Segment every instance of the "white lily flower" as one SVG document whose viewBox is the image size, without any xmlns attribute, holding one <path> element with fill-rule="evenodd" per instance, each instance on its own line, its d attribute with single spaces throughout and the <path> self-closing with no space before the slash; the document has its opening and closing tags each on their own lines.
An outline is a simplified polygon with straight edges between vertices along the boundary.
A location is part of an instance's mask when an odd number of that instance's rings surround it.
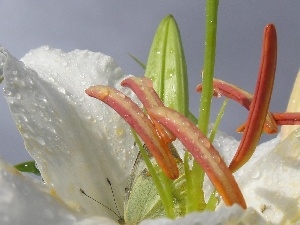
<svg viewBox="0 0 300 225">
<path fill-rule="evenodd" d="M 93 53 L 86 51 L 76 51 L 66 54 L 59 50 L 50 49 L 46 46 L 27 54 L 23 59 L 25 66 L 2 49 L 3 70 L 5 78 L 4 87 L 4 92 L 19 130 L 23 136 L 26 148 L 31 155 L 35 159 L 42 174 L 46 185 L 55 188 L 56 193 L 69 204 L 82 207 L 90 215 L 97 215 L 113 217 L 112 213 L 107 210 L 102 210 L 102 206 L 82 195 L 80 187 L 96 199 L 111 208 L 115 207 L 111 195 L 111 191 L 106 179 L 109 178 L 115 190 L 115 198 L 119 209 L 123 209 L 123 193 L 137 153 L 129 127 L 115 112 L 104 105 L 86 95 L 84 91 L 88 87 L 99 83 L 107 85 L 118 86 L 118 80 L 124 78 L 122 71 L 111 58 L 100 53 Z"/>
<path fill-rule="evenodd" d="M 123 216 L 125 190 L 133 165 L 137 153 L 129 126 L 110 108 L 85 94 L 84 90 L 90 86 L 99 84 L 114 86 L 135 100 L 135 96 L 125 88 L 121 88 L 119 82 L 125 77 L 113 59 L 100 53 L 77 50 L 67 53 L 45 46 L 28 53 L 20 62 L 11 56 L 5 49 L 1 49 L 1 69 L 4 75 L 4 92 L 18 128 L 24 139 L 26 148 L 35 160 L 42 174 L 45 184 L 34 182 L 29 178 L 22 175 L 4 162 L 0 160 L 0 224 L 117 224 L 118 216 L 84 195 L 79 191 L 82 189 L 95 199 L 118 213 L 115 205 Z M 229 207 L 220 206 L 215 212 L 192 213 L 183 218 L 172 220 L 164 218 L 153 220 L 145 220 L 140 224 L 270 224 L 270 222 L 278 224 L 290 224 L 299 221 L 300 215 L 300 155 L 300 131 L 296 131 L 281 143 L 276 139 L 258 148 L 253 158 L 235 175 L 249 208 L 245 210 L 236 205 Z M 217 135 L 215 143 L 226 160 L 234 154 L 237 142 L 223 134 Z M 107 178 L 112 183 L 113 197 Z"/>
</svg>

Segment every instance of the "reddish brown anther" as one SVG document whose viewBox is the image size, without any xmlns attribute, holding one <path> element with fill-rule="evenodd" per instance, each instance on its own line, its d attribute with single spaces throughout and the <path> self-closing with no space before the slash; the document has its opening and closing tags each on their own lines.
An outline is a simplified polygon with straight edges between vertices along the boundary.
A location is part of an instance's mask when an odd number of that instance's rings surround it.
<svg viewBox="0 0 300 225">
<path fill-rule="evenodd" d="M 275 26 L 272 24 L 268 24 L 265 29 L 263 44 L 261 61 L 258 78 L 257 84 L 251 105 L 240 145 L 229 167 L 233 172 L 240 168 L 243 164 L 247 162 L 252 155 L 259 141 L 263 128 L 265 120 L 267 115 L 272 92 L 275 76 L 277 56 L 277 38 Z"/>
<path fill-rule="evenodd" d="M 129 87 L 138 97 L 142 103 L 146 110 L 147 110 L 154 107 L 160 106 L 164 106 L 163 102 L 161 100 L 158 95 L 153 88 L 152 82 L 149 78 L 143 77 L 132 77 L 134 76 L 127 78 L 121 82 L 121 86 Z M 163 140 L 167 144 L 172 142 L 176 139 L 174 135 L 163 126 L 153 119 L 152 122 L 154 125 L 156 129 L 158 134 Z"/>
<path fill-rule="evenodd" d="M 270 134 L 277 133 L 279 125 L 300 125 L 300 113 L 292 113 L 288 112 L 280 113 L 272 113 L 268 110 L 275 74 L 277 51 L 276 31 L 274 25 L 270 24 L 265 28 L 264 43 L 260 70 L 254 97 L 246 91 L 236 86 L 221 80 L 214 79 L 213 83 L 214 91 L 213 95 L 216 97 L 224 96 L 238 102 L 248 110 L 249 110 L 249 115 L 246 123 L 237 128 L 237 132 L 244 132 L 241 143 L 233 160 L 230 166 L 231 171 L 235 171 L 243 165 L 250 158 L 254 151 L 260 138 L 261 132 L 261 124 L 263 124 L 263 129 L 265 132 Z M 197 86 L 196 90 L 200 92 L 202 91 L 202 86 L 201 84 Z"/>
<path fill-rule="evenodd" d="M 193 156 L 195 160 L 199 163 L 206 173 L 214 185 L 218 192 L 222 197 L 226 205 L 238 204 L 244 208 L 246 208 L 246 204 L 242 194 L 231 172 L 218 152 L 202 132 L 190 121 L 185 117 L 176 111 L 166 107 L 158 107 L 148 110 L 151 117 L 155 119 L 168 128 L 182 143 L 186 148 Z"/>
<path fill-rule="evenodd" d="M 248 110 L 250 110 L 251 103 L 253 99 L 253 95 L 246 91 L 234 85 L 224 81 L 218 79 L 214 79 L 213 82 L 214 91 L 213 94 L 215 97 L 219 97 L 224 96 L 233 100 L 237 102 L 247 109 Z M 277 124 L 274 117 L 271 112 L 268 111 L 266 118 L 266 120 L 263 128 L 265 132 L 269 134 L 273 134 L 278 132 Z M 245 124 L 244 124 L 237 128 L 237 132 L 243 132 L 245 127 Z M 199 92 L 203 91 L 202 90 L 202 84 L 199 84 L 196 89 Z"/>
<path fill-rule="evenodd" d="M 115 89 L 111 87 L 104 86 L 98 85 L 99 86 L 94 86 L 87 89 L 86 92 L 89 96 L 96 98 L 102 101 L 107 104 L 115 110 L 137 133 L 144 142 L 156 160 L 158 164 L 170 179 L 175 179 L 179 177 L 179 172 L 176 161 L 171 151 L 166 143 L 160 139 L 160 138 L 157 134 L 153 124 L 138 106 L 129 98 L 122 93 Z"/>
</svg>

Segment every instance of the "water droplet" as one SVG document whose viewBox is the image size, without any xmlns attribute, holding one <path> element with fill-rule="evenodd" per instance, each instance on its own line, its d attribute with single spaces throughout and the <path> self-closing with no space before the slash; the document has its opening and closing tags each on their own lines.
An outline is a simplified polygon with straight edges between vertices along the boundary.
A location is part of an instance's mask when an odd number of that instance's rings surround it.
<svg viewBox="0 0 300 225">
<path fill-rule="evenodd" d="M 51 132 L 56 134 L 57 133 L 55 129 L 54 128 L 50 128 L 50 130 Z"/>
<path fill-rule="evenodd" d="M 25 77 L 25 83 L 29 84 L 30 85 L 34 84 L 33 83 L 32 79 L 28 77 Z"/>
<path fill-rule="evenodd" d="M 125 99 L 126 96 L 122 93 L 119 93 L 119 96 L 124 99 Z"/>
<path fill-rule="evenodd" d="M 11 96 L 12 94 L 12 92 L 6 89 L 4 89 L 4 94 L 7 96 Z"/>
<path fill-rule="evenodd" d="M 36 139 L 39 144 L 41 145 L 45 145 L 45 142 L 43 138 L 39 137 L 36 138 Z"/>
<path fill-rule="evenodd" d="M 58 91 L 64 94 L 66 94 L 66 90 L 62 87 L 58 87 Z"/>
<path fill-rule="evenodd" d="M 23 114 L 21 114 L 21 116 L 24 122 L 28 122 L 28 121 L 27 117 Z"/>
<path fill-rule="evenodd" d="M 49 78 L 48 76 L 49 81 L 54 83 L 54 78 L 49 76 Z"/>
<path fill-rule="evenodd" d="M 101 115 L 97 115 L 97 117 L 98 121 L 102 121 L 103 120 L 103 116 Z M 111 121 L 110 120 L 110 122 L 111 122 Z"/>
<path fill-rule="evenodd" d="M 124 131 L 124 129 L 120 127 L 116 129 L 116 133 L 118 137 L 119 136 L 123 135 Z"/>
<path fill-rule="evenodd" d="M 9 98 L 11 99 L 6 99 L 7 103 L 11 104 L 15 104 L 14 103 L 13 99 Z"/>
<path fill-rule="evenodd" d="M 84 96 L 80 96 L 78 99 L 79 102 L 83 102 L 85 98 Z"/>
<path fill-rule="evenodd" d="M 236 173 L 236 175 L 240 177 L 244 174 L 244 170 L 243 169 L 239 169 Z"/>
<path fill-rule="evenodd" d="M 261 173 L 259 169 L 257 168 L 253 168 L 250 172 L 250 177 L 253 179 L 259 179 L 261 175 Z"/>
<path fill-rule="evenodd" d="M 15 98 L 19 100 L 20 98 L 21 100 L 21 96 L 18 92 L 15 96 Z"/>
<path fill-rule="evenodd" d="M 218 163 L 220 163 L 221 159 L 218 155 L 214 155 L 216 156 L 213 156 L 214 160 Z"/>
</svg>

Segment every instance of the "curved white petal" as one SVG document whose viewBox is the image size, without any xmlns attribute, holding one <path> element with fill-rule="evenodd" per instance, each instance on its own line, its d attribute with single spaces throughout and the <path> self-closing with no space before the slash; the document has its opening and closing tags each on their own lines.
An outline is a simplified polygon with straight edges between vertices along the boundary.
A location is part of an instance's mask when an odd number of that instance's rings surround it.
<svg viewBox="0 0 300 225">
<path fill-rule="evenodd" d="M 300 93 L 300 70 L 299 70 L 296 76 L 296 77 L 293 88 L 292 89 L 288 103 L 286 111 L 289 112 L 300 112 L 300 101 L 299 97 Z M 288 136 L 291 132 L 300 127 L 300 125 L 296 125 L 290 126 L 286 125 L 281 127 L 281 140 L 282 140 Z"/>
<path fill-rule="evenodd" d="M 11 56 L 5 49 L 1 49 L 0 57 L 1 57 L 4 76 L 5 95 L 18 129 L 23 136 L 26 148 L 36 161 L 46 183 L 54 188 L 59 196 L 67 202 L 81 205 L 89 215 L 105 215 L 117 220 L 116 216 L 102 206 L 83 195 L 80 191 L 80 187 L 89 195 L 116 211 L 111 190 L 106 178 L 111 181 L 116 201 L 120 211 L 123 211 L 124 192 L 136 153 L 132 136 L 128 125 L 112 110 L 104 104 L 86 95 L 84 91 L 90 86 L 100 84 L 120 87 L 119 82 L 124 76 L 120 69 L 111 57 L 98 53 L 77 50 L 67 53 L 45 46 L 28 53 L 22 60 L 24 64 Z M 132 94 L 122 89 L 130 97 Z"/>
<path fill-rule="evenodd" d="M 245 198 L 247 205 L 254 208 L 262 214 L 265 218 L 267 220 L 277 224 L 293 224 L 297 221 L 300 221 L 300 137 L 300 128 L 289 135 L 285 140 L 278 144 L 275 148 L 271 148 L 272 143 L 268 143 L 267 146 L 261 146 L 256 151 L 263 153 L 262 156 L 257 159 L 252 160 L 242 168 L 244 172 L 237 177 L 237 181 Z M 268 151 L 266 154 L 262 152 Z"/>
<path fill-rule="evenodd" d="M 69 225 L 71 224 L 76 225 L 82 224 L 89 225 L 103 224 L 112 225 L 116 225 L 116 223 L 108 218 L 100 217 L 92 217 L 88 218 L 84 215 L 71 209 L 66 205 L 56 196 L 54 192 L 39 182 L 35 184 L 32 179 L 25 177 L 20 173 L 0 159 L 0 225 L 6 225 L 19 224 L 28 225 L 37 224 L 50 225 L 54 224 Z"/>
<path fill-rule="evenodd" d="M 103 217 L 89 217 L 69 208 L 62 200 L 58 198 L 52 190 L 38 182 L 34 182 L 31 178 L 25 177 L 20 173 L 0 159 L 0 224 L 4 225 L 17 224 L 29 225 L 34 224 L 41 224 L 48 225 L 52 224 L 71 225 L 94 225 L 98 224 L 105 225 L 117 225 L 116 221 Z M 219 209 L 215 212 L 193 213 L 188 215 L 183 218 L 172 220 L 164 218 L 153 220 L 146 220 L 141 222 L 141 225 L 176 225 L 187 224 L 191 225 L 208 224 L 212 225 L 223 224 L 250 224 L 263 225 L 268 223 L 256 212 L 250 208 L 245 211 L 236 204 L 232 207 L 224 207 Z"/>
<path fill-rule="evenodd" d="M 250 208 L 243 210 L 239 205 L 234 205 L 231 207 L 223 207 L 214 212 L 206 211 L 202 213 L 192 213 L 182 218 L 177 219 L 173 221 L 165 218 L 161 219 L 151 220 L 146 220 L 139 224 L 141 225 L 185 225 L 208 225 L 206 224 L 213 225 L 224 225 L 228 224 L 233 225 L 247 224 L 264 225 L 270 224 L 259 215 L 254 209 Z"/>
</svg>

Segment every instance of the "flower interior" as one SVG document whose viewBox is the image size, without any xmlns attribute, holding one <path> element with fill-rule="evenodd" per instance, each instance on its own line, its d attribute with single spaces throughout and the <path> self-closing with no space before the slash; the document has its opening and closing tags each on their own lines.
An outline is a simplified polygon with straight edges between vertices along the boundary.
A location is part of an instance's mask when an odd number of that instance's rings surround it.
<svg viewBox="0 0 300 225">
<path fill-rule="evenodd" d="M 144 108 L 142 109 L 128 97 L 113 87 L 99 85 L 90 87 L 86 90 L 87 94 L 104 102 L 116 111 L 132 128 L 144 160 L 148 167 L 149 174 L 144 176 L 151 177 L 155 185 L 165 212 L 156 215 L 174 218 L 184 215 L 189 212 L 215 208 L 217 203 L 214 192 L 208 202 L 204 202 L 203 190 L 198 193 L 194 191 L 198 189 L 197 185 L 203 186 L 203 178 L 199 177 L 197 181 L 193 180 L 190 156 L 195 160 L 208 177 L 226 205 L 239 204 L 243 209 L 247 207 L 245 200 L 232 174 L 246 163 L 252 155 L 263 131 L 267 133 L 276 133 L 279 125 L 290 125 L 299 124 L 300 113 L 272 113 L 268 111 L 275 75 L 277 51 L 277 45 L 276 30 L 274 24 L 268 24 L 265 29 L 263 43 L 261 62 L 255 91 L 253 95 L 231 84 L 217 79 L 213 79 L 213 95 L 218 97 L 223 96 L 236 101 L 249 110 L 248 119 L 237 131 L 243 132 L 242 139 L 234 157 L 228 167 L 221 156 L 206 136 L 184 113 L 189 111 L 186 108 L 180 112 L 171 106 L 167 108 L 168 103 L 163 102 L 154 88 L 152 80 L 146 77 L 130 77 L 122 81 L 122 86 L 130 88 L 143 104 Z M 184 159 L 180 158 L 172 143 L 176 138 L 183 144 L 185 153 Z M 173 99 L 186 93 L 174 92 Z M 197 91 L 202 92 L 203 84 L 197 85 Z M 153 82 L 163 85 L 164 81 L 157 79 Z M 197 198 L 201 201 L 196 200 L 196 205 L 192 198 Z M 148 155 L 143 145 L 150 151 Z M 136 192 L 131 192 L 129 199 Z M 153 155 L 155 162 L 150 159 Z M 185 191 L 181 192 L 184 185 Z M 173 20 L 169 16 L 168 20 Z"/>
<path fill-rule="evenodd" d="M 231 162 L 228 166 L 211 142 L 218 126 L 214 127 L 209 136 L 207 131 L 208 127 L 202 124 L 208 124 L 209 118 L 200 115 L 198 119 L 189 111 L 188 96 L 187 72 L 184 54 L 178 27 L 173 17 L 169 15 L 161 21 L 155 35 L 145 70 L 145 76 L 141 77 L 131 76 L 122 81 L 121 85 L 128 88 L 134 92 L 142 104 L 142 109 L 130 98 L 123 93 L 113 87 L 101 85 L 92 86 L 85 90 L 86 94 L 100 100 L 116 111 L 132 128 L 132 133 L 139 148 L 140 152 L 136 160 L 125 197 L 125 203 L 124 222 L 128 224 L 137 224 L 142 220 L 148 218 L 168 217 L 174 219 L 195 211 L 214 210 L 222 200 L 228 207 L 237 204 L 246 210 L 247 204 L 235 179 L 233 173 L 243 166 L 252 156 L 263 132 L 271 134 L 278 132 L 278 125 L 300 125 L 300 113 L 295 112 L 271 113 L 269 109 L 275 75 L 277 56 L 277 41 L 276 30 L 274 24 L 268 24 L 264 31 L 261 61 L 255 91 L 253 95 L 234 85 L 212 77 L 215 53 L 215 42 L 207 51 L 213 54 L 205 53 L 205 60 L 211 61 L 204 65 L 203 84 L 199 84 L 196 90 L 208 98 L 202 101 L 210 104 L 209 96 L 224 97 L 236 101 L 249 111 L 247 119 L 236 131 L 243 132 L 241 141 Z M 205 200 L 203 186 L 205 175 L 209 178 L 215 189 L 207 200 Z M 31 161 L 15 166 L 21 171 L 39 173 Z M 137 213 L 137 202 L 145 205 L 142 212 Z M 212 20 L 216 20 L 217 10 L 208 8 L 207 12 L 215 15 Z M 206 105 L 200 112 L 209 112 L 210 106 Z M 177 139 L 182 143 L 182 147 L 174 144 Z M 223 110 L 222 108 L 218 121 L 220 121 Z M 207 74 L 211 73 L 209 79 Z"/>
</svg>

